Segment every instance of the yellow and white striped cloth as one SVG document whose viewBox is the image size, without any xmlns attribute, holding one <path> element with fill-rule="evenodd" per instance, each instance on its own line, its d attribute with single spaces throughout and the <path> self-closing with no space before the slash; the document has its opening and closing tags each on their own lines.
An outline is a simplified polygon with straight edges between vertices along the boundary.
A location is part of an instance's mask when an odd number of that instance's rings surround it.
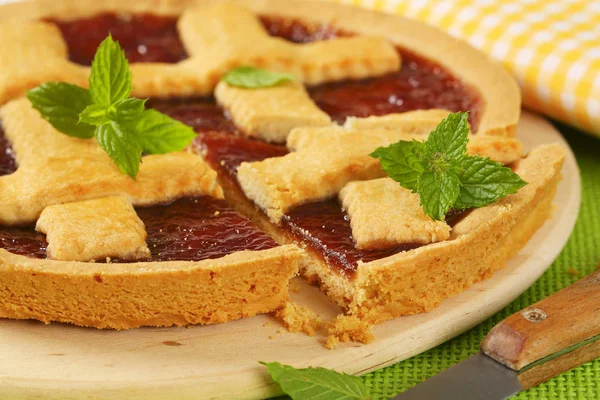
<svg viewBox="0 0 600 400">
<path fill-rule="evenodd" d="M 456 37 L 464 39 L 472 45 L 499 60 L 518 78 L 523 90 L 523 101 L 526 107 L 536 110 L 553 118 L 569 123 L 600 137 L 600 0 L 333 0 L 339 2 L 407 16 L 436 26 Z"/>
</svg>

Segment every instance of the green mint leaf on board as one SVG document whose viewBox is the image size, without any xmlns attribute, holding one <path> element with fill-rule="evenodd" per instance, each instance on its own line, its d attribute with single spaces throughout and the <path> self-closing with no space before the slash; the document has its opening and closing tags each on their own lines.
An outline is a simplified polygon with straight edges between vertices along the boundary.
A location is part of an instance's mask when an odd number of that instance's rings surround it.
<svg viewBox="0 0 600 400">
<path fill-rule="evenodd" d="M 223 76 L 222 80 L 231 86 L 245 88 L 263 88 L 275 86 L 281 83 L 289 81 L 293 81 L 296 79 L 294 75 L 287 73 L 281 73 L 264 69 L 245 66 L 241 66 L 229 71 L 228 73 Z"/>
<path fill-rule="evenodd" d="M 68 135 L 87 139 L 95 137 L 98 143 L 113 160 L 121 172 L 129 175 L 135 179 L 138 173 L 143 151 L 151 155 L 184 150 L 196 135 L 191 128 L 155 110 L 145 110 L 146 100 L 129 98 L 132 90 L 132 76 L 124 53 L 117 42 L 109 36 L 100 44 L 93 61 L 89 80 L 90 90 L 66 83 L 52 82 L 45 83 L 27 92 L 27 96 L 33 106 L 55 129 Z"/>
<path fill-rule="evenodd" d="M 95 104 L 109 106 L 120 100 L 128 98 L 132 90 L 132 75 L 127 60 L 123 51 L 117 42 L 115 42 L 110 35 L 99 45 L 91 66 L 91 72 L 89 80 L 89 89 L 92 100 Z"/>
<path fill-rule="evenodd" d="M 401 141 L 384 148 L 382 146 L 369 155 L 379 159 L 384 170 L 396 181 L 400 183 L 400 185 L 409 190 L 416 191 L 418 179 L 419 175 L 425 170 L 421 160 L 424 147 L 423 143 L 415 141 L 410 142 L 406 141 Z"/>
<path fill-rule="evenodd" d="M 516 174 L 502 164 L 483 157 L 475 156 L 462 159 L 459 165 L 461 172 L 459 176 L 461 183 L 460 194 L 454 205 L 455 209 L 464 209 L 476 207 L 482 207 L 493 203 L 509 194 L 514 194 L 527 184 Z"/>
<path fill-rule="evenodd" d="M 142 148 L 135 140 L 131 140 L 130 135 L 125 131 L 121 125 L 116 122 L 112 121 L 97 128 L 96 137 L 98 143 L 115 162 L 121 172 L 135 178 L 138 173 L 142 155 Z"/>
<path fill-rule="evenodd" d="M 162 154 L 180 150 L 188 145 L 196 135 L 192 128 L 157 111 L 153 110 L 144 110 L 135 127 L 137 134 L 137 138 L 143 150 L 148 153 L 153 154 Z"/>
<path fill-rule="evenodd" d="M 441 220 L 451 208 L 458 210 L 486 206 L 521 189 L 527 184 L 514 172 L 500 163 L 478 156 L 469 156 L 467 152 L 468 134 L 468 113 L 453 113 L 442 121 L 429 135 L 428 139 L 422 143 L 416 142 L 400 141 L 387 147 L 381 147 L 370 153 L 372 157 L 379 159 L 383 170 L 402 186 L 418 194 L 425 213 L 435 220 Z"/>
<path fill-rule="evenodd" d="M 28 91 L 26 95 L 33 107 L 40 112 L 41 116 L 45 119 L 56 129 L 70 136 L 81 138 L 92 138 L 94 135 L 95 127 L 91 125 L 80 122 L 79 114 L 92 103 L 88 90 L 75 85 L 61 82 L 46 82 L 39 86 Z"/>
<path fill-rule="evenodd" d="M 273 380 L 280 386 L 282 390 L 294 400 L 307 400 L 311 399 L 328 400 L 366 400 L 370 399 L 369 394 L 360 377 L 339 373 L 335 371 L 323 368 L 314 368 L 296 369 L 290 366 L 284 365 L 277 362 L 268 363 L 260 362 L 266 366 Z"/>
</svg>

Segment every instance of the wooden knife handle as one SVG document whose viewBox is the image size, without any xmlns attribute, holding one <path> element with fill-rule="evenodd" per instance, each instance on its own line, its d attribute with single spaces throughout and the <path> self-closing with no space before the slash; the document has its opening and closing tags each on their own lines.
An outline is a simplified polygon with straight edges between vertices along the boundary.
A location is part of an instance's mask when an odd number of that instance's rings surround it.
<svg viewBox="0 0 600 400">
<path fill-rule="evenodd" d="M 524 389 L 534 386 L 570 369 L 600 357 L 600 270 L 537 303 L 507 318 L 494 327 L 481 344 L 482 352 L 499 362 L 516 371 Z"/>
</svg>

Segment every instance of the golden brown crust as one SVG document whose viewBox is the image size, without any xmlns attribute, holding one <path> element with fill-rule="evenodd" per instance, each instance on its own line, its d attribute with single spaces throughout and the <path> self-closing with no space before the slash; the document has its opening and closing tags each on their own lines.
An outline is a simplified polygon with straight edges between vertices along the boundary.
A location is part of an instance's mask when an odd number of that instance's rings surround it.
<svg viewBox="0 0 600 400">
<path fill-rule="evenodd" d="M 219 323 L 272 311 L 284 305 L 288 299 L 288 281 L 296 272 L 302 253 L 294 246 L 281 246 L 269 250 L 237 252 L 218 259 L 195 262 L 181 261 L 120 264 L 86 263 L 33 259 L 16 255 L 0 249 L 0 317 L 19 319 L 36 319 L 46 323 L 54 321 L 101 328 L 127 329 L 143 326 L 162 326 Z"/>
<path fill-rule="evenodd" d="M 367 181 L 351 182 L 345 185 L 339 193 L 339 198 L 343 207 L 348 213 L 353 236 L 357 248 L 362 249 L 388 248 L 403 244 L 427 244 L 446 240 L 450 235 L 450 227 L 443 221 L 435 221 L 425 214 L 420 204 L 419 196 L 404 188 L 390 178 L 386 177 Z"/>
<path fill-rule="evenodd" d="M 215 97 L 220 106 L 226 109 L 234 122 L 246 135 L 259 138 L 268 142 L 285 143 L 288 135 L 293 128 L 301 126 L 327 126 L 331 124 L 331 119 L 326 113 L 319 109 L 309 96 L 302 84 L 295 82 L 287 82 L 269 88 L 257 89 L 248 89 L 231 86 L 224 82 L 220 82 L 217 86 L 215 92 Z"/>
<path fill-rule="evenodd" d="M 465 43 L 449 36 L 436 29 L 412 20 L 330 3 L 310 1 L 238 0 L 234 2 L 240 4 L 259 14 L 272 15 L 295 18 L 308 22 L 330 24 L 350 32 L 389 39 L 395 44 L 421 55 L 448 68 L 453 74 L 480 95 L 482 103 L 481 107 L 479 131 L 496 135 L 513 135 L 520 115 L 520 93 L 516 81 L 499 65 Z M 0 20 L 29 20 L 50 17 L 66 19 L 89 16 L 102 11 L 125 12 L 146 12 L 175 15 L 180 14 L 192 4 L 209 5 L 215 1 L 167 0 L 146 0 L 126 1 L 112 0 L 100 2 L 91 0 L 65 0 L 60 2 L 51 0 L 36 0 L 2 6 Z M 196 63 L 190 59 L 181 63 L 172 65 L 158 64 L 136 64 L 132 66 L 134 78 L 134 92 L 139 97 L 207 94 L 213 89 L 222 74 L 234 65 L 219 66 L 209 60 Z M 0 86 L 0 104 L 23 93 L 25 89 L 36 86 L 39 82 L 29 82 L 25 80 L 22 88 L 9 91 Z M 186 33 L 195 27 L 180 21 L 180 32 L 186 48 L 192 55 L 195 41 Z M 55 80 L 71 80 L 80 72 L 54 77 Z M 319 80 L 307 70 L 298 75 L 305 76 L 308 82 Z M 364 71 L 356 70 L 347 76 L 364 75 Z M 331 72 L 330 78 L 341 79 L 339 74 Z M 382 68 L 374 65 L 368 68 Z"/>
<path fill-rule="evenodd" d="M 36 224 L 36 230 L 46 234 L 47 245 L 47 254 L 49 259 L 66 261 L 90 261 L 114 258 L 133 261 L 150 260 L 151 256 L 146 243 L 147 236 L 144 224 L 137 215 L 131 203 L 125 198 L 121 196 L 111 196 L 102 198 L 70 203 L 53 205 L 45 208 Z"/>
<path fill-rule="evenodd" d="M 183 196 L 206 195 L 222 198 L 222 190 L 216 181 L 216 173 L 197 155 L 185 152 L 145 156 L 136 180 L 120 172 L 114 163 L 93 139 L 78 139 L 59 133 L 33 109 L 26 98 L 11 101 L 0 109 L 0 116 L 6 136 L 11 142 L 19 168 L 14 174 L 0 177 L 0 224 L 10 225 L 34 222 L 45 207 L 55 204 L 120 194 L 126 197 L 135 205 L 147 205 L 170 201 Z"/>
</svg>

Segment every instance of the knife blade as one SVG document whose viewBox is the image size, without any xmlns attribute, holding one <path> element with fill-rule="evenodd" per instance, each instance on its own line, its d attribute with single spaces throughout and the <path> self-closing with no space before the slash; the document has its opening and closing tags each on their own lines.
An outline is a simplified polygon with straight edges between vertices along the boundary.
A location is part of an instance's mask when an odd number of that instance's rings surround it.
<svg viewBox="0 0 600 400">
<path fill-rule="evenodd" d="M 507 318 L 494 327 L 484 339 L 479 353 L 406 391 L 396 396 L 391 400 L 434 400 L 438 399 L 451 400 L 503 400 L 521 391 L 537 385 L 563 372 L 600 357 L 600 270 L 576 283 Z"/>
</svg>

